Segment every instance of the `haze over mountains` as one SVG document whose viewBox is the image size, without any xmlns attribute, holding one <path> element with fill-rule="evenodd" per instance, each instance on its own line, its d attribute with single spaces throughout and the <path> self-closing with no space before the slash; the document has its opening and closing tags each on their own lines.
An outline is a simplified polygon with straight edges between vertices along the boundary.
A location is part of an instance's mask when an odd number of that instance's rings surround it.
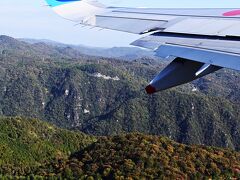
<svg viewBox="0 0 240 180">
<path fill-rule="evenodd" d="M 83 132 L 89 135 L 120 135 L 124 133 L 140 132 L 146 134 L 166 136 L 180 143 L 206 145 L 230 148 L 234 150 L 240 150 L 240 72 L 225 69 L 189 84 L 158 93 L 150 96 L 145 93 L 144 89 L 146 85 L 168 62 L 142 55 L 140 59 L 122 58 L 129 55 L 128 48 L 119 50 L 121 55 L 117 59 L 101 57 L 86 55 L 78 48 L 46 42 L 33 42 L 33 40 L 29 43 L 6 36 L 0 36 L 0 116 L 24 116 L 23 120 L 27 130 L 36 128 L 33 122 L 33 127 L 29 127 L 28 121 L 35 122 L 28 118 L 37 118 L 62 128 Z M 68 164 L 72 162 L 71 156 L 63 167 L 68 169 L 63 174 L 75 167 Z M 236 165 L 240 162 L 238 154 L 227 158 L 236 160 Z M 92 176 L 85 165 L 82 171 Z M 4 121 L 4 126 L 11 126 L 9 119 Z M 103 140 L 110 144 L 114 141 L 110 138 Z M 89 149 L 94 155 L 95 144 Z M 14 133 L 12 138 L 18 137 L 20 133 Z M 61 151 L 53 146 L 54 152 Z M 221 171 L 219 163 L 214 162 Z M 79 148 L 81 153 L 82 147 L 69 145 Z M 182 175 L 188 171 L 181 170 Z M 91 144 L 97 140 L 92 138 Z M 100 157 L 95 156 L 94 162 Z M 42 136 L 34 131 L 38 137 Z M 77 160 L 76 164 L 83 163 Z M 149 152 L 150 148 L 143 151 Z M 80 156 L 87 158 L 82 153 Z M 110 172 L 115 173 L 114 168 Z M 128 140 L 124 137 L 123 142 Z M 75 149 L 70 152 L 79 151 Z M 43 126 L 53 126 L 47 124 Z M 33 130 L 29 130 L 30 135 Z M 24 141 L 25 137 L 19 141 Z M 103 166 L 98 164 L 99 168 Z M 205 171 L 201 173 L 206 175 Z"/>
<path fill-rule="evenodd" d="M 78 51 L 83 54 L 92 56 L 105 57 L 112 58 L 116 58 L 124 60 L 134 60 L 139 58 L 146 57 L 157 59 L 152 51 L 144 50 L 139 48 L 133 47 L 121 47 L 105 48 L 93 47 L 89 47 L 81 45 L 71 45 L 60 43 L 53 41 L 44 39 L 40 40 L 34 39 L 18 39 L 24 42 L 31 43 L 29 44 L 45 43 L 45 44 L 61 48 L 71 48 Z"/>
</svg>

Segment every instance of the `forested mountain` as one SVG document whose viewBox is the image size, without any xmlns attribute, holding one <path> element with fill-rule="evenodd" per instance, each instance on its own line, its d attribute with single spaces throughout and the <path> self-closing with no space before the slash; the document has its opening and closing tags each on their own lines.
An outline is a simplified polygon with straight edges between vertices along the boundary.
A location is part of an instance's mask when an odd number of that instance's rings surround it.
<svg viewBox="0 0 240 180">
<path fill-rule="evenodd" d="M 145 93 L 144 88 L 149 81 L 165 66 L 166 62 L 159 62 L 155 60 L 144 58 L 130 62 L 106 58 L 86 56 L 71 48 L 56 47 L 42 43 L 30 44 L 5 36 L 0 36 L 0 114 L 7 116 L 20 116 L 38 118 L 52 123 L 60 127 L 82 131 L 89 134 L 98 135 L 115 135 L 127 132 L 138 132 L 157 135 L 163 135 L 182 143 L 193 144 L 201 144 L 232 148 L 233 149 L 240 150 L 240 76 L 239 72 L 228 70 L 223 70 L 189 84 L 158 93 L 150 96 Z"/>
<path fill-rule="evenodd" d="M 0 117 L 0 174 L 7 175 L 26 175 L 31 174 L 45 164 L 53 161 L 57 158 L 68 158 L 69 155 L 77 151 L 86 147 L 96 141 L 96 138 L 84 134 L 79 132 L 73 132 L 57 128 L 57 127 L 42 121 L 36 119 L 24 118 L 17 117 L 15 118 Z"/>
<path fill-rule="evenodd" d="M 90 179 L 208 179 L 229 179 L 240 178 L 240 153 L 234 152 L 226 149 L 222 149 L 200 146 L 188 146 L 180 144 L 163 137 L 142 135 L 143 134 L 129 134 L 113 137 L 105 137 L 101 138 L 95 143 L 82 150 L 71 155 L 69 159 L 56 162 L 46 166 L 53 168 L 52 175 L 55 176 L 71 178 L 71 177 L 78 178 L 84 177 Z M 48 167 L 45 171 L 49 169 Z"/>
<path fill-rule="evenodd" d="M 18 117 L 12 118 L 0 117 L 0 179 L 61 179 L 65 178 L 70 179 L 154 179 L 158 178 L 177 179 L 197 179 L 201 178 L 231 179 L 240 177 L 240 153 L 228 149 L 224 149 L 202 146 L 189 146 L 177 143 L 165 137 L 145 135 L 137 133 L 106 137 L 95 137 L 76 132 L 60 129 L 50 124 L 37 119 L 23 118 Z"/>
</svg>

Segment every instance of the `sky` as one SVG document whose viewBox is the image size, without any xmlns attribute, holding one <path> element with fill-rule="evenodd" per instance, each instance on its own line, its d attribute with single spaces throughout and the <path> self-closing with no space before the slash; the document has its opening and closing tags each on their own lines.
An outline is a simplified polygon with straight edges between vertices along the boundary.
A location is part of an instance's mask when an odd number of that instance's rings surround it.
<svg viewBox="0 0 240 180">
<path fill-rule="evenodd" d="M 131 43 L 140 37 L 137 35 L 109 30 L 101 30 L 97 28 L 82 27 L 64 19 L 55 14 L 46 4 L 45 0 L 19 0 L 21 1 L 13 0 L 0 0 L 0 5 L 1 9 L 0 14 L 0 34 L 19 38 L 48 39 L 68 44 L 78 44 L 97 47 L 106 47 L 127 46 Z M 198 1 L 194 0 L 100 0 L 107 5 L 116 6 L 145 7 L 174 8 L 236 8 L 236 9 L 240 8 L 240 0 L 200 0 Z"/>
</svg>

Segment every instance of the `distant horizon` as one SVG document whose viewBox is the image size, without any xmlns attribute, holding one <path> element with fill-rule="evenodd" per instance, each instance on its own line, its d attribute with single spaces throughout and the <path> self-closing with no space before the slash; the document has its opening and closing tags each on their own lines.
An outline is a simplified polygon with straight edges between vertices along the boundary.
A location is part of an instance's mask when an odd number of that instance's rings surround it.
<svg viewBox="0 0 240 180">
<path fill-rule="evenodd" d="M 16 39 L 16 40 L 20 40 L 22 41 L 27 40 L 40 41 L 38 42 L 45 41 L 49 41 L 51 44 L 51 42 L 54 43 L 66 45 L 77 46 L 81 46 L 89 48 L 100 48 L 98 49 L 102 48 L 100 49 L 116 48 L 133 48 L 142 49 L 148 51 L 148 49 L 146 49 L 139 47 L 131 45 L 127 46 L 116 46 L 108 47 L 96 46 L 92 46 L 81 44 L 77 44 L 65 43 L 60 41 L 49 39 L 34 38 L 20 37 L 20 38 L 4 34 L 0 34 L 0 36 L 5 36 Z"/>
</svg>

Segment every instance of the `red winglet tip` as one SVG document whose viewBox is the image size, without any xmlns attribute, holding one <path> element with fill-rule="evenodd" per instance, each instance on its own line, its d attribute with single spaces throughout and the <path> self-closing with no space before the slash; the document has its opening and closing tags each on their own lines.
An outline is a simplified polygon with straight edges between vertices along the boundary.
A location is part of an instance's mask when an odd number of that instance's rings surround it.
<svg viewBox="0 0 240 180">
<path fill-rule="evenodd" d="M 156 90 L 153 86 L 149 85 L 145 88 L 145 89 L 148 94 L 152 94 L 156 92 Z"/>
</svg>

